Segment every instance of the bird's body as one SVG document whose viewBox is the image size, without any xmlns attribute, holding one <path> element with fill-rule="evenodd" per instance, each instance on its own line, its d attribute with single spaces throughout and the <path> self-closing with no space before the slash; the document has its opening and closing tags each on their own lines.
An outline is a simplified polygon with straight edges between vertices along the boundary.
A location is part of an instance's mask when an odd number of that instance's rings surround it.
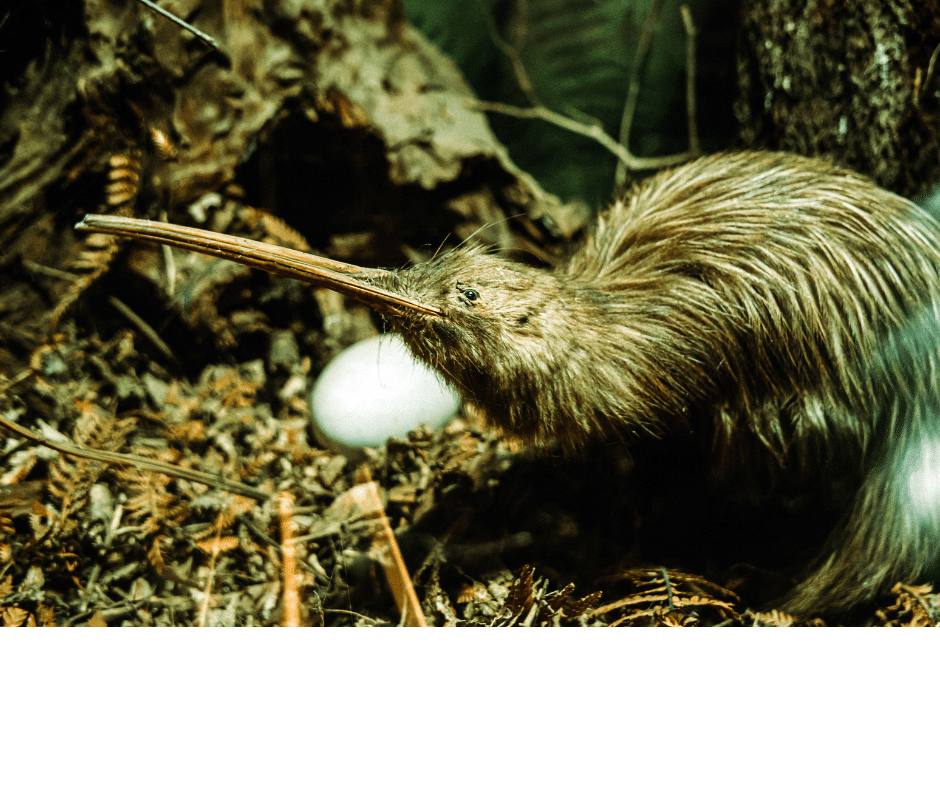
<svg viewBox="0 0 940 788">
<path fill-rule="evenodd" d="M 441 307 L 444 318 L 403 314 L 393 319 L 415 354 L 443 372 L 502 430 L 537 448 L 582 452 L 598 442 L 629 441 L 636 435 L 692 432 L 711 444 L 714 475 L 728 482 L 746 476 L 790 491 L 827 477 L 833 485 L 856 484 L 860 489 L 829 545 L 830 554 L 789 600 L 789 608 L 804 611 L 850 608 L 898 580 L 914 580 L 940 555 L 940 227 L 907 200 L 880 189 L 861 176 L 795 155 L 762 153 L 712 156 L 652 178 L 602 214 L 590 240 L 560 270 L 548 271 L 508 263 L 476 251 L 459 249 L 440 261 L 401 272 L 399 288 L 414 299 Z"/>
<path fill-rule="evenodd" d="M 846 609 L 870 600 L 898 580 L 912 581 L 938 563 L 940 541 L 940 227 L 907 200 L 880 189 L 865 178 L 821 162 L 789 154 L 747 153 L 710 156 L 650 178 L 602 214 L 588 242 L 564 265 L 554 270 L 534 269 L 467 246 L 381 279 L 382 288 L 424 305 L 423 311 L 381 304 L 416 355 L 450 379 L 498 428 L 537 449 L 581 454 L 600 442 L 630 442 L 638 435 L 694 434 L 709 445 L 716 474 L 726 479 L 760 468 L 765 483 L 792 489 L 826 475 L 857 487 L 817 567 L 789 598 L 789 609 L 804 613 Z"/>
</svg>

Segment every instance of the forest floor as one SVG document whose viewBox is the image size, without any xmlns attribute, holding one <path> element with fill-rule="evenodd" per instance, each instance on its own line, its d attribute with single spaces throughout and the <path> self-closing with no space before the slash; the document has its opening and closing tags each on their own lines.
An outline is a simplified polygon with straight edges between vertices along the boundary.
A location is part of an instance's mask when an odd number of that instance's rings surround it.
<svg viewBox="0 0 940 788">
<path fill-rule="evenodd" d="M 206 365 L 194 376 L 157 357 L 138 327 L 87 309 L 65 324 L 54 344 L 43 347 L 17 379 L 2 381 L 0 412 L 31 429 L 44 444 L 7 432 L 0 462 L 0 605 L 4 625 L 213 626 L 305 625 L 358 626 L 410 624 L 453 625 L 788 625 L 796 622 L 784 612 L 755 613 L 731 589 L 773 585 L 769 575 L 741 565 L 708 578 L 648 563 L 636 535 L 630 462 L 610 452 L 576 463 L 522 455 L 467 414 L 434 433 L 420 430 L 365 454 L 358 462 L 316 446 L 308 424 L 309 355 L 282 362 L 272 350 L 254 360 Z M 929 624 L 937 620 L 938 598 L 926 587 L 898 587 L 866 623 L 880 625 Z M 140 467 L 96 452 L 111 452 L 152 461 Z M 82 458 L 66 451 L 71 445 L 92 451 Z M 189 470 L 209 477 L 185 478 Z"/>
</svg>

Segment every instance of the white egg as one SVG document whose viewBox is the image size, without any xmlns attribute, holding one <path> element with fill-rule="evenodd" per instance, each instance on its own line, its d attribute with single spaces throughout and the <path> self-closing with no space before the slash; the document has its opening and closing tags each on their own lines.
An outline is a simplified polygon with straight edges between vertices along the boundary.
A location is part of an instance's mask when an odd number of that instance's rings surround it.
<svg viewBox="0 0 940 788">
<path fill-rule="evenodd" d="M 359 342 L 340 353 L 322 371 L 311 392 L 311 415 L 318 435 L 325 444 L 343 453 L 353 453 L 362 448 L 381 446 L 389 437 L 405 438 L 409 432 L 422 424 L 434 429 L 444 425 L 455 415 L 460 406 L 460 395 L 436 372 L 415 357 L 397 334 L 385 334 Z"/>
</svg>

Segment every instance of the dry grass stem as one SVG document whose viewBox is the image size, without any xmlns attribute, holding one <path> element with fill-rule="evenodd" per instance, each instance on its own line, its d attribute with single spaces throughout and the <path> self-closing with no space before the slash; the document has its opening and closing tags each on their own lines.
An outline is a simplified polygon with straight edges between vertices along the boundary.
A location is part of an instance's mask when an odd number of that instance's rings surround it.
<svg viewBox="0 0 940 788">
<path fill-rule="evenodd" d="M 362 483 L 349 492 L 354 492 L 361 511 L 375 520 L 373 535 L 373 550 L 382 566 L 397 606 L 401 614 L 401 626 L 427 627 L 427 623 L 416 594 L 414 587 L 388 520 L 376 485 L 367 466 L 363 466 L 357 477 Z"/>
<path fill-rule="evenodd" d="M 295 548 L 293 539 L 294 523 L 292 518 L 293 498 L 289 492 L 284 491 L 277 495 L 278 518 L 280 525 L 280 532 L 282 552 L 283 604 L 282 627 L 299 627 L 301 623 L 297 579 L 297 569 L 295 561 Z"/>
</svg>

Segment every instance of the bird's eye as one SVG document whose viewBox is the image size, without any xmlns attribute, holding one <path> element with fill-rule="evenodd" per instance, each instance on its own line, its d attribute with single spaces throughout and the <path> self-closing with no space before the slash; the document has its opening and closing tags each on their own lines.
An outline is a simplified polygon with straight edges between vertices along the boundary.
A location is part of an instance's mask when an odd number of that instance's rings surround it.
<svg viewBox="0 0 940 788">
<path fill-rule="evenodd" d="M 480 295 L 478 291 L 472 288 L 468 288 L 463 290 L 462 294 L 465 299 L 471 302 L 475 302 L 480 299 Z"/>
</svg>

